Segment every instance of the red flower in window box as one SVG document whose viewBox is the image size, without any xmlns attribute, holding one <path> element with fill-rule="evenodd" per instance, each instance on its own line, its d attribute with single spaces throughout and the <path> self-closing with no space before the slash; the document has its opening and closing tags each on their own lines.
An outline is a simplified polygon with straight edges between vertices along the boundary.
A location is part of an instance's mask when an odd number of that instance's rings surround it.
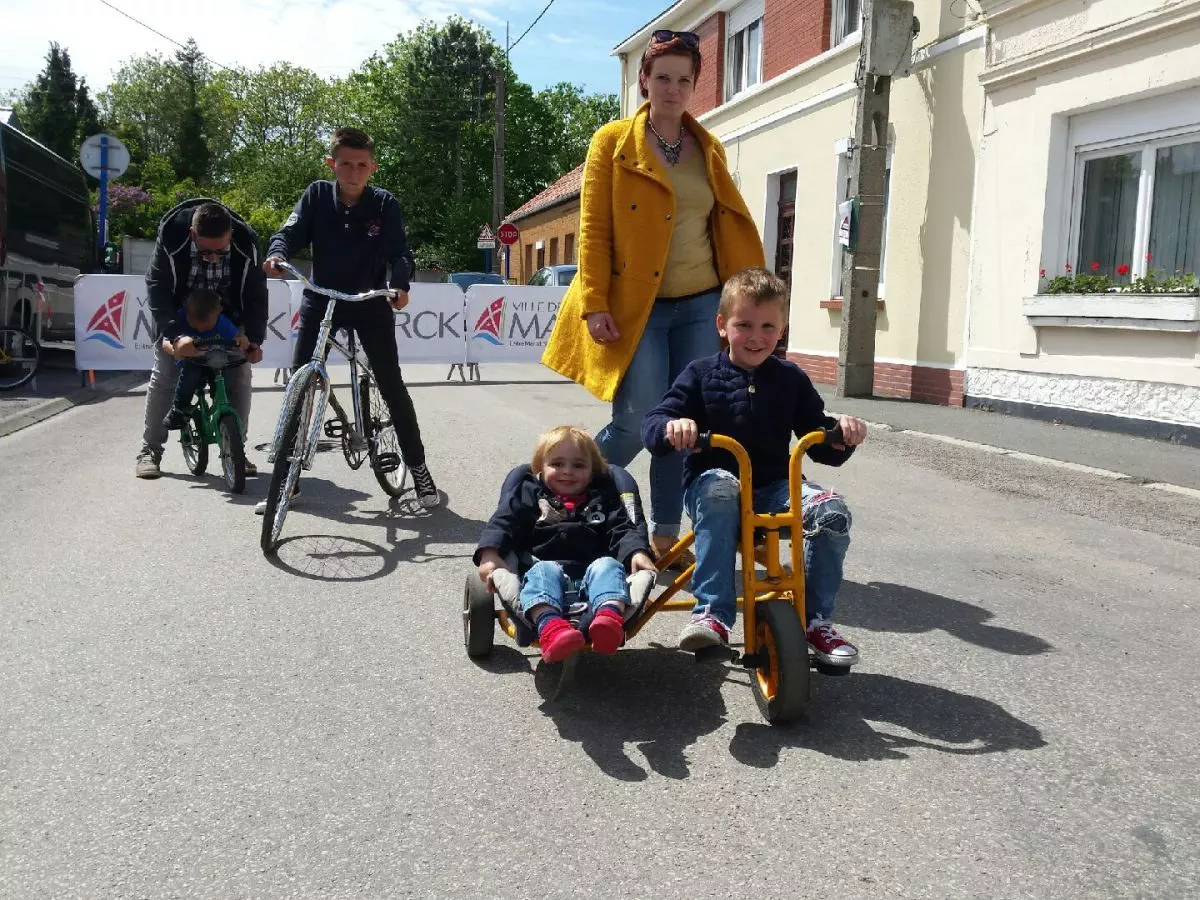
<svg viewBox="0 0 1200 900">
<path fill-rule="evenodd" d="M 1153 261 L 1153 254 L 1149 252 L 1148 251 L 1145 255 L 1145 259 L 1148 263 Z"/>
<path fill-rule="evenodd" d="M 1047 273 L 1045 268 L 1041 268 L 1039 273 L 1039 277 L 1041 278 L 1045 278 Z"/>
<path fill-rule="evenodd" d="M 1127 264 L 1121 264 L 1117 267 L 1116 271 L 1118 275 L 1123 277 L 1128 275 L 1130 271 L 1130 266 Z"/>
<path fill-rule="evenodd" d="M 1072 268 L 1071 264 L 1067 263 L 1064 268 L 1067 273 L 1068 273 L 1072 272 Z"/>
<path fill-rule="evenodd" d="M 1093 261 L 1091 265 L 1091 271 L 1094 273 L 1099 271 L 1102 265 L 1097 261 Z"/>
</svg>

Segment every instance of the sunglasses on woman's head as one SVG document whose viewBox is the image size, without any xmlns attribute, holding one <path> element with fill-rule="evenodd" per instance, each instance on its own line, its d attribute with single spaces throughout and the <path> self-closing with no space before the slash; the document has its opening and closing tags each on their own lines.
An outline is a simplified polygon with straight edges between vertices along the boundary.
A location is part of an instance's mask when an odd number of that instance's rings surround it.
<svg viewBox="0 0 1200 900">
<path fill-rule="evenodd" d="M 660 44 L 669 43 L 674 40 L 679 40 L 687 46 L 697 48 L 700 42 L 698 35 L 692 32 L 685 32 L 662 29 L 652 32 L 652 42 Z"/>
</svg>

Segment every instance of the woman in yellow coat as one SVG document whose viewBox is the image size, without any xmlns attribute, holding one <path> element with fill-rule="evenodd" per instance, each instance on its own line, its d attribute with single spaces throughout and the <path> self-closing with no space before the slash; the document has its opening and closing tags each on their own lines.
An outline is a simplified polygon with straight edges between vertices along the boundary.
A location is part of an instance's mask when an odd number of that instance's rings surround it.
<svg viewBox="0 0 1200 900">
<path fill-rule="evenodd" d="M 688 363 L 721 349 L 715 322 L 721 285 L 736 271 L 765 262 L 758 230 L 728 170 L 725 152 L 719 141 L 686 112 L 701 65 L 698 37 L 690 32 L 656 31 L 642 57 L 639 79 L 642 96 L 648 100 L 632 118 L 606 124 L 593 137 L 583 171 L 578 271 L 563 301 L 542 363 L 585 387 L 599 399 L 613 403 L 612 421 L 598 434 L 597 442 L 609 463 L 626 466 L 642 448 L 639 431 L 644 414 L 656 405 Z M 679 534 L 682 512 L 682 455 L 651 459 L 651 530 L 656 551 L 668 550 Z"/>
</svg>

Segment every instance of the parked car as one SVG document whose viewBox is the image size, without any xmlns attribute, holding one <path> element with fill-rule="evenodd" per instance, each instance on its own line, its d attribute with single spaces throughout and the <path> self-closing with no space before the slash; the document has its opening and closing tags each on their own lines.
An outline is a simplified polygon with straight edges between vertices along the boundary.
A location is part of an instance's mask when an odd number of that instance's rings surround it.
<svg viewBox="0 0 1200 900">
<path fill-rule="evenodd" d="M 457 284 L 465 292 L 471 286 L 475 284 L 507 284 L 500 274 L 477 272 L 459 272 L 448 274 L 445 278 L 445 282 Z"/>
<path fill-rule="evenodd" d="M 568 286 L 574 277 L 578 267 L 574 263 L 544 267 L 538 270 L 529 281 L 528 285 L 543 285 Z"/>
<path fill-rule="evenodd" d="M 31 328 L 35 314 L 41 319 L 45 338 L 74 341 L 74 280 L 80 275 L 98 270 L 96 232 L 85 175 L 77 165 L 59 156 L 8 123 L 0 122 L 0 319 Z M 39 282 L 43 285 L 46 308 L 38 311 L 37 294 Z"/>
</svg>

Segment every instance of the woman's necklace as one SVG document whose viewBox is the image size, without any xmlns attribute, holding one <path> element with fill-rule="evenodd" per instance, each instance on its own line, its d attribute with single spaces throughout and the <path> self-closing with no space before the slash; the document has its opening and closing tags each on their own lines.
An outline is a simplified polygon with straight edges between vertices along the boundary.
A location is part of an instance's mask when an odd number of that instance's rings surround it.
<svg viewBox="0 0 1200 900">
<path fill-rule="evenodd" d="M 684 137 L 684 130 L 681 123 L 678 139 L 672 143 L 667 141 L 662 137 L 654 126 L 652 121 L 648 119 L 647 121 L 651 130 L 658 142 L 662 150 L 668 165 L 674 166 L 678 163 L 683 145 Z"/>
</svg>

